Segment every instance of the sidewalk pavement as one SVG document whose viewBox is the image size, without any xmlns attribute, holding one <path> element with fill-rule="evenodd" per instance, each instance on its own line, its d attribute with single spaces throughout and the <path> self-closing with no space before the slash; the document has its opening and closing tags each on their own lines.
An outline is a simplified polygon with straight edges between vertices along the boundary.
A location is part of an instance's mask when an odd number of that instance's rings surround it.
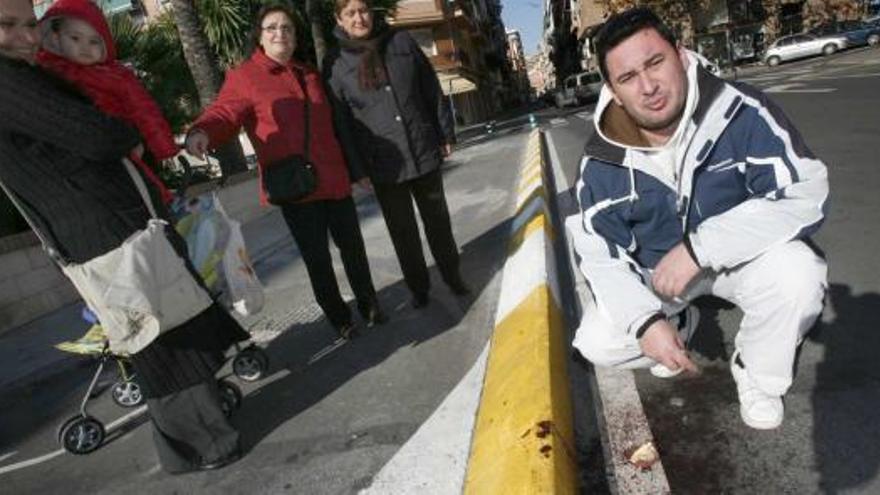
<svg viewBox="0 0 880 495">
<path fill-rule="evenodd" d="M 67 372 L 76 367 L 93 365 L 93 361 L 87 357 L 65 352 L 55 349 L 54 345 L 67 340 L 74 340 L 82 336 L 91 325 L 81 318 L 82 301 L 66 306 L 18 327 L 0 334 L 0 390 L 35 384 Z M 261 216 L 242 226 L 243 234 L 253 261 L 257 264 L 292 241 L 278 209 L 266 209 Z"/>
<path fill-rule="evenodd" d="M 0 390 L 13 389 L 34 385 L 74 369 L 93 365 L 93 360 L 87 357 L 61 351 L 54 348 L 55 344 L 80 338 L 91 326 L 81 318 L 82 302 L 77 302 L 58 309 L 34 320 L 0 334 Z M 297 249 L 278 208 L 267 207 L 256 217 L 241 226 L 251 259 L 259 272 L 259 265 L 281 249 Z M 366 193 L 357 189 L 352 195 L 357 203 L 368 200 Z M 479 133 L 467 139 L 480 139 Z M 254 321 L 244 321 L 246 326 Z"/>
</svg>

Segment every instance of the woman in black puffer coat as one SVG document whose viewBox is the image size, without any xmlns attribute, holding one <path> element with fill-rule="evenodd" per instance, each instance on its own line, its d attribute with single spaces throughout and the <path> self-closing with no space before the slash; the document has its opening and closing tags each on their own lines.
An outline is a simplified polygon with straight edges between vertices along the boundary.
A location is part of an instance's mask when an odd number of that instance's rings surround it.
<svg viewBox="0 0 880 495">
<path fill-rule="evenodd" d="M 336 26 L 335 33 L 341 48 L 329 54 L 324 67 L 337 115 L 337 131 L 354 176 L 360 184 L 375 191 L 407 284 L 413 295 L 413 306 L 420 307 L 427 305 L 430 282 L 413 206 L 413 198 L 418 206 L 428 243 L 442 277 L 455 294 L 462 295 L 471 292 L 460 276 L 458 248 L 453 236 L 440 168 L 455 141 L 453 118 L 432 66 L 415 41 L 406 31 L 395 30 L 374 19 L 371 2 L 362 0 L 335 0 Z"/>
</svg>

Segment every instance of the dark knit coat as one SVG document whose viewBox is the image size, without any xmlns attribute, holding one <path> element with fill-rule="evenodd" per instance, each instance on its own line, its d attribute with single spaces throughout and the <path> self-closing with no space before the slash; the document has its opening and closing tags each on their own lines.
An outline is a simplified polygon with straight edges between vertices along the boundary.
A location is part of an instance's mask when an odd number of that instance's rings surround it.
<svg viewBox="0 0 880 495">
<path fill-rule="evenodd" d="M 43 238 L 65 261 L 81 263 L 112 250 L 146 224 L 150 214 L 121 160 L 139 141 L 138 134 L 133 128 L 102 113 L 66 83 L 36 67 L 0 55 L 0 180 L 14 195 Z M 223 361 L 223 351 L 235 341 L 246 339 L 247 335 L 223 309 L 214 305 L 190 321 L 166 333 L 132 358 L 147 396 L 156 397 L 175 392 L 212 378 Z M 170 239 L 180 253 L 185 252 L 185 243 L 169 228 Z"/>
<path fill-rule="evenodd" d="M 380 49 L 388 81 L 375 89 L 363 88 L 360 83 L 359 72 L 363 51 L 342 47 L 330 53 L 324 63 L 325 77 L 328 83 L 336 112 L 337 131 L 354 176 L 365 174 L 377 183 L 398 183 L 419 177 L 438 169 L 443 161 L 441 145 L 455 143 L 454 123 L 447 96 L 443 94 L 436 74 L 430 62 L 411 35 L 401 29 L 387 36 L 387 41 Z M 338 27 L 334 33 L 342 41 L 348 36 Z"/>
</svg>

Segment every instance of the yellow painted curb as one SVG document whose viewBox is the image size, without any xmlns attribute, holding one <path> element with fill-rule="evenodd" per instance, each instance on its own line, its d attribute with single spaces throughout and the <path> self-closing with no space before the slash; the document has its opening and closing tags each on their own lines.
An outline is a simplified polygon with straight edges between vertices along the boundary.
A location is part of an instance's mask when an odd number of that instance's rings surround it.
<svg viewBox="0 0 880 495">
<path fill-rule="evenodd" d="M 547 287 L 543 285 L 535 289 L 504 321 L 497 325 L 493 336 L 480 407 L 475 430 L 464 493 L 476 495 L 497 494 L 577 494 L 577 473 L 573 447 L 572 415 L 566 364 L 562 316 Z"/>
<path fill-rule="evenodd" d="M 545 215 L 541 214 L 535 216 L 514 234 L 509 242 L 508 251 L 508 258 L 516 253 L 527 238 L 534 234 L 536 231 L 543 230 L 544 234 L 547 239 L 552 239 L 554 236 L 552 225 L 546 219 Z"/>
<path fill-rule="evenodd" d="M 514 291 L 509 311 L 498 315 L 492 339 L 463 492 L 468 495 L 521 494 L 575 494 L 578 489 L 578 472 L 575 458 L 572 410 L 567 370 L 567 355 L 562 314 L 552 294 L 550 276 L 554 233 L 546 205 L 547 196 L 542 179 L 543 167 L 542 136 L 537 131 L 530 136 L 518 187 L 521 197 L 516 212 L 518 226 L 510 240 L 501 299 L 507 297 L 507 289 L 523 283 L 523 274 L 544 273 L 533 278 L 534 288 L 520 287 L 522 292 Z M 521 248 L 535 250 L 513 258 Z M 535 236 L 541 236 L 540 242 L 523 244 Z M 520 279 L 508 279 L 510 274 L 521 275 Z"/>
</svg>

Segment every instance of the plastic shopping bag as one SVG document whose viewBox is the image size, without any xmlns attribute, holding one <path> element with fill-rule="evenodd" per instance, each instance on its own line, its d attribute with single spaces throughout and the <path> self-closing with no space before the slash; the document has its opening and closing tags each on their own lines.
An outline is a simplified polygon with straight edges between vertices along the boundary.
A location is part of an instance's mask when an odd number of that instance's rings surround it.
<svg viewBox="0 0 880 495">
<path fill-rule="evenodd" d="M 229 237 L 223 257 L 223 267 L 228 288 L 228 295 L 233 309 L 242 316 L 247 316 L 260 312 L 264 304 L 264 292 L 247 253 L 239 222 L 227 218 L 229 223 Z"/>
<path fill-rule="evenodd" d="M 172 205 L 172 210 L 176 218 L 175 227 L 179 234 L 186 240 L 189 259 L 204 281 L 210 292 L 215 295 L 222 294 L 225 288 L 221 263 L 229 233 L 227 217 L 222 211 L 218 211 L 216 207 L 219 203 L 215 193 L 205 193 L 190 199 L 181 198 Z"/>
<path fill-rule="evenodd" d="M 215 295 L 222 304 L 243 316 L 247 316 L 260 312 L 264 303 L 264 295 L 262 285 L 257 277 L 247 252 L 239 222 L 229 218 L 222 206 L 216 192 L 202 194 L 194 198 L 177 202 L 172 207 L 178 218 L 176 227 L 187 243 L 189 257 L 203 278 L 210 291 Z"/>
</svg>

